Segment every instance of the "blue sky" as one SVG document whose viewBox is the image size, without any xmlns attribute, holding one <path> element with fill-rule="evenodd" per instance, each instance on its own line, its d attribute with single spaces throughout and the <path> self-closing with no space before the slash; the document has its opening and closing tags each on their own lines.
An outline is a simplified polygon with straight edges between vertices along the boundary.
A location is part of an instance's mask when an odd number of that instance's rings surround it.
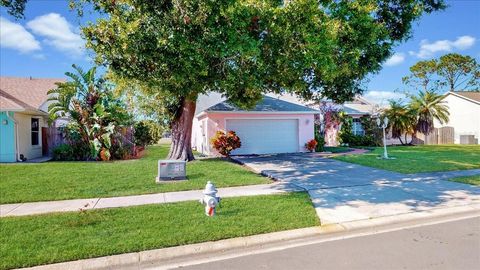
<svg viewBox="0 0 480 270">
<path fill-rule="evenodd" d="M 82 49 L 83 41 L 79 35 L 79 26 L 95 16 L 88 14 L 82 18 L 78 18 L 75 12 L 68 10 L 68 1 L 56 0 L 30 0 L 27 6 L 26 19 L 16 20 L 7 14 L 5 10 L 1 7 L 0 35 L 0 75 L 4 76 L 41 77 L 63 77 L 64 71 L 70 71 L 70 66 L 74 63 L 87 68 L 93 64 L 89 53 Z M 384 101 L 391 98 L 400 98 L 404 95 L 399 93 L 407 89 L 402 85 L 401 78 L 408 74 L 408 68 L 419 60 L 430 59 L 452 51 L 472 56 L 480 60 L 480 0 L 448 1 L 449 7 L 445 11 L 423 16 L 414 26 L 412 38 L 395 48 L 396 54 L 383 65 L 383 69 L 377 74 L 371 74 L 368 86 L 367 98 L 377 102 Z"/>
</svg>

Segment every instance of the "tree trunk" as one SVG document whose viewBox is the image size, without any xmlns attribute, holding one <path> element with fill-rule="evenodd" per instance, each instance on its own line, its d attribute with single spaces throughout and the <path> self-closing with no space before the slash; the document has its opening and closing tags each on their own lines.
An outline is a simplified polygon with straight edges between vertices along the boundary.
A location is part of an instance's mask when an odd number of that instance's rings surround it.
<svg viewBox="0 0 480 270">
<path fill-rule="evenodd" d="M 401 136 L 402 136 L 401 134 L 398 138 L 401 144 L 401 145 L 405 145 L 404 142 L 403 143 Z"/>
<path fill-rule="evenodd" d="M 409 145 L 413 145 L 414 141 L 416 138 L 416 132 L 415 132 L 411 134 L 412 137 L 410 142 Z"/>
<path fill-rule="evenodd" d="M 196 107 L 196 100 L 183 99 L 182 104 L 179 112 L 174 119 L 171 125 L 171 134 L 172 142 L 169 153 L 167 158 L 174 160 L 183 160 L 190 161 L 194 160 L 194 158 L 191 146 L 191 139 L 193 119 Z"/>
</svg>

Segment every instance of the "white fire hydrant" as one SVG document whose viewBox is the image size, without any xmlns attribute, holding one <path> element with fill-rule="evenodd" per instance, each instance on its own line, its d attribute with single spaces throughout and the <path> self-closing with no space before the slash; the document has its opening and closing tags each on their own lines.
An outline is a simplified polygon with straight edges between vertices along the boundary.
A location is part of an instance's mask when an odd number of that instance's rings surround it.
<svg viewBox="0 0 480 270">
<path fill-rule="evenodd" d="M 208 216 L 214 216 L 216 211 L 215 210 L 216 206 L 218 205 L 220 201 L 220 197 L 216 197 L 217 191 L 217 190 L 214 184 L 209 181 L 208 181 L 203 192 L 204 196 L 200 201 L 204 206 L 205 204 L 205 214 Z"/>
</svg>

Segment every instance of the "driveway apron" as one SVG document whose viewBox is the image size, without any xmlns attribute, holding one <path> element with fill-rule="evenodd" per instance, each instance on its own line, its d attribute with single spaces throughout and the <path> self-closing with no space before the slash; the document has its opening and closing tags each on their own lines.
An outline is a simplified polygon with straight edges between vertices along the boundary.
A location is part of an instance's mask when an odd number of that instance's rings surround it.
<svg viewBox="0 0 480 270">
<path fill-rule="evenodd" d="M 329 159 L 313 154 L 278 154 L 280 155 L 241 156 L 234 158 L 257 172 L 280 181 L 288 183 L 302 188 L 308 192 L 322 224 L 340 223 L 409 213 L 465 205 L 480 204 L 480 188 L 465 184 L 446 181 L 446 179 L 454 177 L 480 174 L 480 170 L 474 170 L 410 174 L 403 174 Z"/>
</svg>

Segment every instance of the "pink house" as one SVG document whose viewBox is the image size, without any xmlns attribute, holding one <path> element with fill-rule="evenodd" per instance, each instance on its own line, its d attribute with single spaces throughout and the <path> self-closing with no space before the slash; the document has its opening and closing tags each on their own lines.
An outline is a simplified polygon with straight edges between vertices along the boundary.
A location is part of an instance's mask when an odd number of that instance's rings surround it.
<svg viewBox="0 0 480 270">
<path fill-rule="evenodd" d="M 235 106 L 227 101 L 221 102 L 209 107 L 204 108 L 200 105 L 194 120 L 192 134 L 192 147 L 197 151 L 207 155 L 217 155 L 216 151 L 212 148 L 210 142 L 212 138 L 218 130 L 225 131 L 233 130 L 240 138 L 243 146 L 231 153 L 235 155 L 246 154 L 262 154 L 302 152 L 306 151 L 305 144 L 310 140 L 314 138 L 314 115 L 319 113 L 319 111 L 297 104 L 289 102 L 272 97 L 264 96 L 262 100 L 251 110 L 244 110 Z"/>
</svg>

